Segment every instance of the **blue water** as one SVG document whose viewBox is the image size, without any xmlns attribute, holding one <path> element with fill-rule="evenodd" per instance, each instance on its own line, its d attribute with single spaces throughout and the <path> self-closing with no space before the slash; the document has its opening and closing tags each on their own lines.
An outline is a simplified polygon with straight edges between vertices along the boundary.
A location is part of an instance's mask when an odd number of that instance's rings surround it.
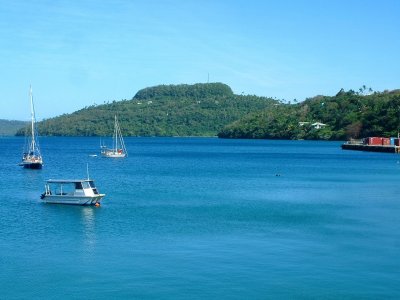
<svg viewBox="0 0 400 300">
<path fill-rule="evenodd" d="M 88 156 L 99 151 L 99 140 L 95 138 L 53 138 L 40 138 L 45 165 L 42 170 L 25 170 L 18 166 L 24 142 L 22 138 L 0 138 L 0 279 L 0 299 L 128 299 L 400 299 L 400 155 L 340 150 L 339 142 L 223 140 L 210 138 L 126 138 L 129 158 L 120 160 Z M 101 192 L 107 193 L 100 208 L 42 204 L 39 199 L 45 179 L 86 178 L 86 163 Z"/>
</svg>

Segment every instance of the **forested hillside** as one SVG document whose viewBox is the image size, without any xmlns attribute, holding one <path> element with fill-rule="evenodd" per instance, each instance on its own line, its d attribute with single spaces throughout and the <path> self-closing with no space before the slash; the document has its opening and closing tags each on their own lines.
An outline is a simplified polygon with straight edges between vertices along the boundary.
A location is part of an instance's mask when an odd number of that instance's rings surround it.
<svg viewBox="0 0 400 300">
<path fill-rule="evenodd" d="M 266 109 L 248 115 L 226 126 L 217 136 L 224 138 L 297 139 L 311 139 L 342 140 L 350 138 L 358 138 L 370 136 L 397 136 L 400 125 L 400 90 L 377 92 L 367 91 L 371 94 L 366 95 L 365 87 L 358 92 L 340 90 L 335 97 L 319 96 L 310 98 L 299 104 L 286 104 L 282 103 L 274 105 L 272 109 Z M 319 129 L 312 125 L 317 122 L 325 124 Z"/>
<path fill-rule="evenodd" d="M 27 122 L 21 121 L 12 120 L 8 120 L 0 119 L 0 136 L 14 136 L 17 132 L 19 130 L 27 125 Z"/>
<path fill-rule="evenodd" d="M 210 83 L 208 84 L 180 85 L 162 85 L 141 90 L 130 100 L 115 101 L 105 104 L 86 107 L 76 112 L 45 120 L 38 123 L 38 128 L 40 135 L 59 136 L 102 136 L 113 135 L 114 115 L 118 115 L 123 136 L 215 136 L 226 125 L 248 114 L 273 106 L 277 101 L 269 98 L 252 96 L 235 95 L 229 86 L 221 83 Z M 23 135 L 23 129 L 18 133 Z"/>
</svg>

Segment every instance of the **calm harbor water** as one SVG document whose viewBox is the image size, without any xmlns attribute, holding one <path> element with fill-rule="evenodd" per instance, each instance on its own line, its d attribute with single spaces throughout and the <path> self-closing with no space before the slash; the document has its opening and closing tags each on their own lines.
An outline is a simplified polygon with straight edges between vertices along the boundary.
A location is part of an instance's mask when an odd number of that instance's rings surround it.
<svg viewBox="0 0 400 300">
<path fill-rule="evenodd" d="M 41 170 L 25 170 L 18 166 L 24 142 L 23 138 L 0 138 L 0 274 L 0 299 L 61 299 L 76 298 L 99 299 L 294 299 L 400 299 L 400 156 L 393 154 L 341 151 L 339 142 L 223 140 L 210 138 L 126 138 L 129 158 L 120 160 L 88 156 L 99 153 L 99 138 L 39 138 L 46 166 Z M 86 178 L 86 163 L 101 192 L 107 193 L 100 208 L 42 204 L 39 199 L 45 179 Z"/>
</svg>

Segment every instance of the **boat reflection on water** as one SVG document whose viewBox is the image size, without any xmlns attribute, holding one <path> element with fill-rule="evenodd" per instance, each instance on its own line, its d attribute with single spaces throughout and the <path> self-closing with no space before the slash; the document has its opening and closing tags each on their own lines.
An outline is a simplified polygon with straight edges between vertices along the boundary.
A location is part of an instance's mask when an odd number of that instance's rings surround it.
<svg viewBox="0 0 400 300">
<path fill-rule="evenodd" d="M 89 254 L 93 254 L 95 251 L 96 242 L 97 238 L 96 233 L 96 226 L 95 221 L 96 207 L 90 206 L 84 206 L 86 207 L 81 207 L 81 215 L 83 234 L 83 240 L 85 248 L 85 252 Z"/>
</svg>

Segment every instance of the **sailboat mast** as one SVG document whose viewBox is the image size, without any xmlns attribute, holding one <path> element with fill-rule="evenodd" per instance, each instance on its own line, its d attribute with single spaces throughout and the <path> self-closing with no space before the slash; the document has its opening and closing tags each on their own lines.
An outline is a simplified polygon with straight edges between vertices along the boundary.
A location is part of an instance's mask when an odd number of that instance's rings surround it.
<svg viewBox="0 0 400 300">
<path fill-rule="evenodd" d="M 31 111 L 31 130 L 32 136 L 31 147 L 31 151 L 34 151 L 35 149 L 35 114 L 33 100 L 32 92 L 32 88 L 30 85 L 30 93 Z"/>
<path fill-rule="evenodd" d="M 115 122 L 114 131 L 115 147 L 115 152 L 119 151 L 118 150 L 118 143 L 117 128 L 117 117 L 115 114 Z"/>
</svg>

